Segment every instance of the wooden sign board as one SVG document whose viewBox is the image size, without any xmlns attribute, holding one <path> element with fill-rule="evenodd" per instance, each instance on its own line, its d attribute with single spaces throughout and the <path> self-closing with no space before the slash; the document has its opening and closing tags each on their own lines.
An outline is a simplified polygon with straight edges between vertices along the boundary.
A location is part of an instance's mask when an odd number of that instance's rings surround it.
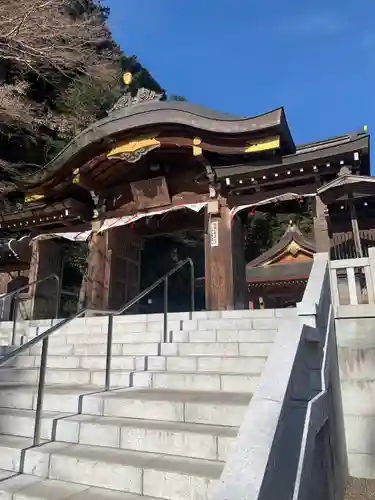
<svg viewBox="0 0 375 500">
<path fill-rule="evenodd" d="M 137 210 L 144 210 L 153 208 L 157 208 L 170 205 L 171 201 L 166 180 L 165 177 L 156 177 L 158 178 L 149 179 L 131 183 L 131 189 L 133 197 Z"/>
<path fill-rule="evenodd" d="M 211 247 L 218 247 L 219 245 L 219 222 L 217 219 L 216 221 L 212 221 L 210 227 L 210 243 Z"/>
</svg>

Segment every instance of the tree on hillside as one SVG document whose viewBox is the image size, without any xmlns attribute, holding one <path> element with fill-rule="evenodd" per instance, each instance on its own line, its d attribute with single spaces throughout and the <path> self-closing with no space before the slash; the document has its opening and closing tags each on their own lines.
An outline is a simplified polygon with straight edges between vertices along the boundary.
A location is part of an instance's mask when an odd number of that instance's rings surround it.
<svg viewBox="0 0 375 500">
<path fill-rule="evenodd" d="M 110 84 L 118 74 L 117 62 L 121 53 L 114 45 L 105 23 L 106 11 L 91 1 L 71 0 L 8 0 L 2 7 L 2 14 L 0 22 L 0 59 L 3 84 L 0 88 L 0 120 L 11 125 L 17 125 L 27 129 L 33 129 L 45 124 L 53 128 L 64 127 L 64 123 L 59 124 L 53 113 L 53 104 L 56 98 L 78 77 L 93 85 L 100 82 L 101 86 Z"/>
<path fill-rule="evenodd" d="M 121 74 L 130 69 L 136 73 L 134 81 L 139 85 L 150 85 L 160 88 L 146 69 L 142 67 L 135 57 L 126 57 L 113 39 L 106 23 L 109 11 L 99 0 L 7 0 L 2 7 L 0 22 L 0 179 L 11 179 L 30 171 L 35 171 L 52 159 L 65 144 L 84 128 L 98 119 L 103 118 L 121 95 Z"/>
</svg>

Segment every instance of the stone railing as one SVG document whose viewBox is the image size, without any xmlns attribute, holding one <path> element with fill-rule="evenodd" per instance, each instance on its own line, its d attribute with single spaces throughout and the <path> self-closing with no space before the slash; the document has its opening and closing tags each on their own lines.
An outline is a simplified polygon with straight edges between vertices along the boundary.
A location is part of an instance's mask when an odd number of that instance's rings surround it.
<svg viewBox="0 0 375 500">
<path fill-rule="evenodd" d="M 342 414 L 340 389 L 335 341 L 328 258 L 327 254 L 316 254 L 312 270 L 302 301 L 297 307 L 298 317 L 281 327 L 273 349 L 267 361 L 258 386 L 255 390 L 239 432 L 234 450 L 225 466 L 220 482 L 214 496 L 214 500 L 267 500 L 274 498 L 289 500 L 332 499 L 331 492 L 343 492 L 347 477 L 346 450 Z"/>
<path fill-rule="evenodd" d="M 360 304 L 375 304 L 375 247 L 368 248 L 369 257 L 335 260 L 330 260 L 332 294 L 335 307 L 344 306 L 356 306 Z"/>
</svg>

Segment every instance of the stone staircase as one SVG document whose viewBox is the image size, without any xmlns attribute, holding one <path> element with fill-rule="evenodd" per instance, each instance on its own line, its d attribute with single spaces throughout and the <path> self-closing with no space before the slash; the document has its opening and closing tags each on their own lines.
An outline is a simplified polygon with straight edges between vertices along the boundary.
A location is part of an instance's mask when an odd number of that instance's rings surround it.
<svg viewBox="0 0 375 500">
<path fill-rule="evenodd" d="M 41 345 L 35 346 L 0 369 L 0 498 L 16 500 L 36 499 L 77 500 L 137 500 L 145 499 L 202 500 L 210 498 L 230 452 L 279 327 L 296 314 L 295 309 L 281 310 L 209 312 L 194 313 L 192 321 L 186 313 L 169 315 L 168 342 L 163 342 L 163 315 L 122 316 L 114 319 L 111 391 L 104 392 L 106 352 L 107 317 L 80 319 L 54 333 L 50 339 L 42 429 L 43 445 L 31 448 L 34 424 Z M 26 341 L 48 327 L 42 322 L 37 326 L 28 326 L 23 333 Z M 5 342 L 11 326 L 3 324 L 0 331 L 0 342 Z"/>
</svg>

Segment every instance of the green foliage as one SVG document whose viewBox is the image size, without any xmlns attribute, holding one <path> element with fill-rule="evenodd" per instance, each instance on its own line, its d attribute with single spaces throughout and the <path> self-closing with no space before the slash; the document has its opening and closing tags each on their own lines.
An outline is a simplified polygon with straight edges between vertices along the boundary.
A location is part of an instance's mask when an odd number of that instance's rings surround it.
<svg viewBox="0 0 375 500">
<path fill-rule="evenodd" d="M 103 20 L 107 20 L 109 16 L 110 12 L 109 8 L 104 6 L 101 1 L 87 0 L 64 0 L 69 13 L 73 17 L 80 17 L 89 14 L 98 14 L 102 16 Z"/>
</svg>

